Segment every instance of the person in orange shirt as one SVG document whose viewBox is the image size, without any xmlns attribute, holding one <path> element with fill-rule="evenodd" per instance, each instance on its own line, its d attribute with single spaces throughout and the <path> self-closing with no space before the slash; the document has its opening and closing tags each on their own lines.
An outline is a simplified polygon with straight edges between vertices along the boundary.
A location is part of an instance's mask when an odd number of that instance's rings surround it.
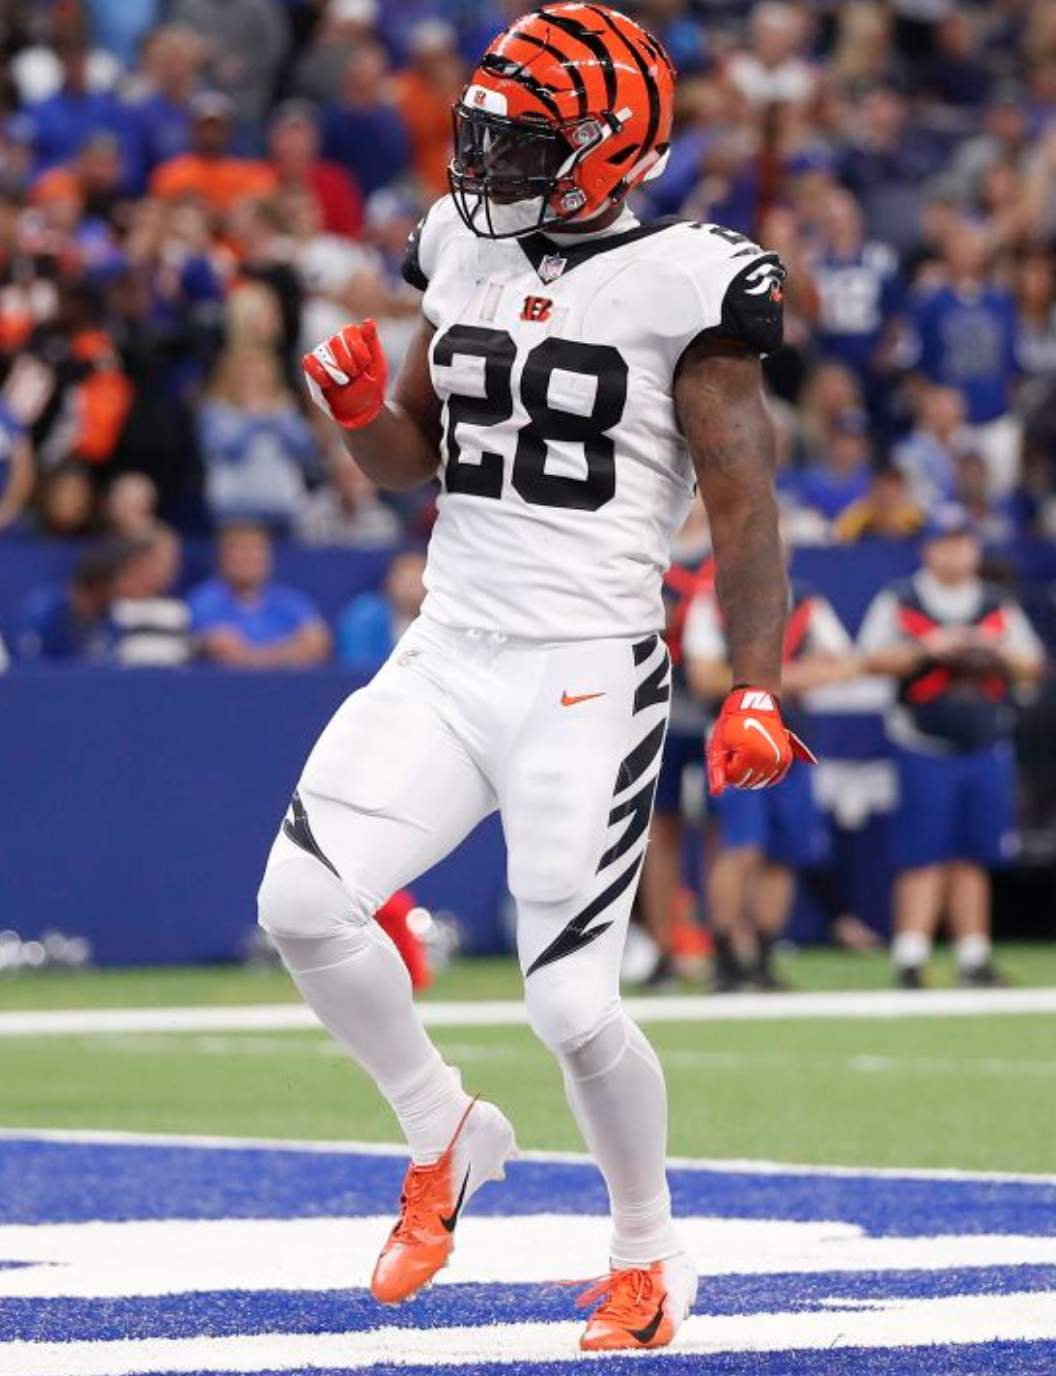
<svg viewBox="0 0 1056 1376">
<path fill-rule="evenodd" d="M 414 27 L 409 38 L 411 65 L 395 79 L 396 103 L 411 140 L 414 171 L 426 189 L 438 195 L 448 191 L 447 169 L 451 154 L 451 109 L 464 83 L 461 61 L 456 48 L 454 30 L 443 20 L 425 20 Z"/>
<path fill-rule="evenodd" d="M 214 212 L 224 214 L 238 202 L 249 197 L 267 195 L 277 184 L 277 173 L 268 163 L 235 156 L 229 153 L 233 108 L 227 96 L 214 92 L 202 92 L 191 101 L 191 151 L 162 163 L 153 174 L 150 185 L 151 194 L 164 199 L 175 199 L 189 194 L 196 195 Z"/>
</svg>

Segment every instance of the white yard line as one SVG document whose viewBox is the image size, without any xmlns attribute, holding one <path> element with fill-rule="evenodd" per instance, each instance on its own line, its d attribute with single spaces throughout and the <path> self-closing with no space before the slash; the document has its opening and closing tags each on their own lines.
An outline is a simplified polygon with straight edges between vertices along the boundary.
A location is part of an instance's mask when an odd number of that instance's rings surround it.
<svg viewBox="0 0 1056 1376">
<path fill-rule="evenodd" d="M 628 998 L 624 1003 L 630 1016 L 644 1023 L 771 1021 L 807 1019 L 887 1019 L 1029 1014 L 1056 1014 L 1056 989 L 1020 989 L 913 991 L 845 991 L 826 993 L 746 994 L 730 997 L 684 996 Z M 282 1031 L 318 1028 L 318 1023 L 308 1008 L 297 1003 L 231 1006 L 0 1011 L 0 1038 L 135 1032 L 193 1032 Z M 521 1000 L 422 1003 L 424 1023 L 433 1027 L 527 1026 L 526 1012 Z"/>
<path fill-rule="evenodd" d="M 341 1154 L 407 1158 L 407 1148 L 403 1144 L 340 1140 L 315 1140 L 156 1133 L 95 1129 L 49 1129 L 0 1127 L 0 1143 L 6 1140 L 137 1147 L 185 1147 L 190 1149 L 295 1152 L 311 1154 Z M 701 1158 L 673 1156 L 667 1160 L 670 1168 L 725 1173 L 731 1172 L 762 1175 L 835 1176 L 844 1178 L 941 1180 L 1056 1185 L 1056 1175 L 990 1171 L 974 1171 L 949 1168 L 917 1168 L 820 1165 L 737 1158 Z M 550 1150 L 519 1150 L 517 1159 L 530 1162 L 593 1165 L 593 1158 L 585 1153 Z"/>
<path fill-rule="evenodd" d="M 261 1334 L 222 1338 L 152 1339 L 112 1342 L 11 1343 L 0 1349 L 5 1370 L 23 1376 L 146 1376 L 150 1373 L 284 1371 L 301 1374 L 324 1368 L 369 1369 L 378 1363 L 425 1364 L 438 1368 L 477 1363 L 522 1364 L 529 1353 L 533 1362 L 579 1363 L 589 1360 L 577 1347 L 580 1323 L 533 1323 L 424 1329 L 400 1328 L 338 1334 Z M 887 1349 L 940 1343 L 969 1344 L 1007 1340 L 1056 1339 L 1056 1295 L 1017 1294 L 1000 1296 L 881 1301 L 857 1310 L 766 1315 L 690 1317 L 668 1354 L 672 1357 L 733 1352 L 814 1350 L 861 1346 Z"/>
</svg>

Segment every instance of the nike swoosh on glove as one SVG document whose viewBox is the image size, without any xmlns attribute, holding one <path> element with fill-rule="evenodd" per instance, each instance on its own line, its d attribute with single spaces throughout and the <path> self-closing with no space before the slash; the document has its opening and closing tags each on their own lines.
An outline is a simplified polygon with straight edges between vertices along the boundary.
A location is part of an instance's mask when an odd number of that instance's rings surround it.
<svg viewBox="0 0 1056 1376">
<path fill-rule="evenodd" d="M 303 356 L 302 365 L 312 400 L 341 427 L 348 429 L 360 428 L 374 420 L 384 404 L 388 367 L 374 320 L 368 319 L 360 325 L 350 324 Z"/>
<path fill-rule="evenodd" d="M 719 796 L 728 785 L 743 789 L 765 788 L 782 781 L 795 758 L 811 765 L 817 763 L 816 757 L 795 733 L 788 730 L 781 717 L 779 700 L 768 691 L 740 685 L 727 695 L 708 740 L 707 749 L 708 789 L 713 796 Z"/>
</svg>

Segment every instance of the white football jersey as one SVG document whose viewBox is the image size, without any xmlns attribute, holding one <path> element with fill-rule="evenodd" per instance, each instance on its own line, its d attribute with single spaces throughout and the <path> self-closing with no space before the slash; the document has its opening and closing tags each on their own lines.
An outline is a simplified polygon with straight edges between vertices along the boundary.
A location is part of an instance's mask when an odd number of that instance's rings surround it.
<svg viewBox="0 0 1056 1376">
<path fill-rule="evenodd" d="M 542 641 L 641 636 L 662 627 L 661 577 L 669 562 L 669 541 L 685 519 L 695 491 L 695 474 L 672 402 L 675 370 L 685 349 L 706 330 L 741 337 L 763 352 L 780 342 L 782 266 L 776 257 L 723 227 L 671 220 L 640 225 L 628 214 L 628 229 L 585 238 L 532 236 L 503 242 L 479 238 L 464 226 L 450 198 L 437 201 L 411 239 L 404 276 L 424 291 L 423 312 L 435 329 L 430 362 L 433 385 L 443 404 L 442 489 L 428 555 L 424 614 L 444 624 Z"/>
</svg>

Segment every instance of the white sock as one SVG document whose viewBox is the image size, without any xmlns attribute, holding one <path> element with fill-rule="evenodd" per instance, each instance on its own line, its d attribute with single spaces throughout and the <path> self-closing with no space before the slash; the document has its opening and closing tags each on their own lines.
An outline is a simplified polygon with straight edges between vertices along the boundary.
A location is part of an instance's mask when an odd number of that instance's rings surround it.
<svg viewBox="0 0 1056 1376">
<path fill-rule="evenodd" d="M 639 1266 L 668 1258 L 684 1250 L 674 1229 L 665 1167 L 667 1120 L 666 1088 L 660 1063 L 642 1031 L 622 1011 L 585 1044 L 560 1056 L 569 1103 L 586 1142 L 606 1181 L 614 1219 L 610 1258 L 614 1267 Z"/>
<path fill-rule="evenodd" d="M 896 934 L 892 946 L 892 962 L 899 969 L 919 969 L 927 963 L 931 953 L 931 939 L 924 933 L 913 929 Z"/>
<path fill-rule="evenodd" d="M 984 965 L 990 960 L 992 947 L 988 936 L 976 933 L 962 936 L 958 938 L 955 945 L 957 968 L 963 972 L 975 970 Z"/>
<path fill-rule="evenodd" d="M 272 937 L 293 979 L 320 1021 L 373 1079 L 395 1112 L 417 1165 L 435 1162 L 449 1143 L 471 1099 L 462 1089 L 459 1074 L 445 1063 L 427 1035 L 413 1001 L 410 977 L 394 945 L 374 923 L 351 926 L 322 937 Z"/>
</svg>

